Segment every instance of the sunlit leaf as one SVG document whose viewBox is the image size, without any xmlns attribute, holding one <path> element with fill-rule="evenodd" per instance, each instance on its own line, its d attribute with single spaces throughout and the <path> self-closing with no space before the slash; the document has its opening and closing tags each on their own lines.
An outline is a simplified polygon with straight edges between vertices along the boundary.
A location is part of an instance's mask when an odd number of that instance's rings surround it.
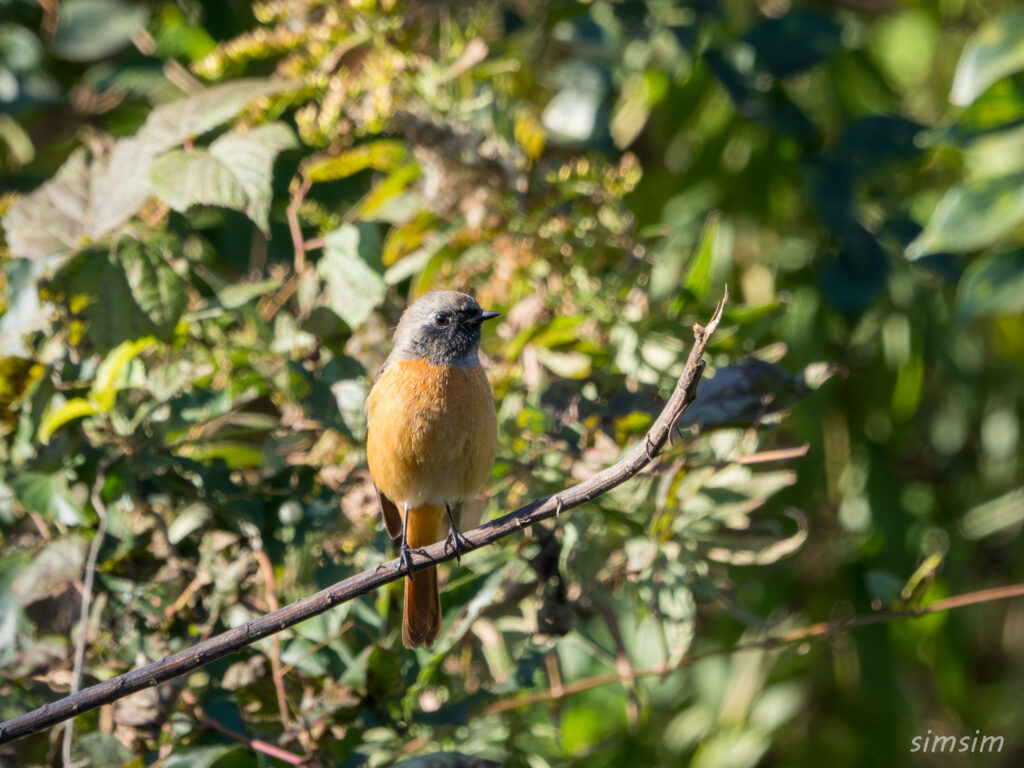
<svg viewBox="0 0 1024 768">
<path fill-rule="evenodd" d="M 517 113 L 514 121 L 513 134 L 515 140 L 523 150 L 527 158 L 532 161 L 540 157 L 546 142 L 546 135 L 544 127 L 534 112 L 530 110 L 523 109 Z"/>
<path fill-rule="evenodd" d="M 384 265 L 389 267 L 413 250 L 419 247 L 432 232 L 437 222 L 437 218 L 429 212 L 423 211 L 409 221 L 392 229 L 385 240 L 381 260 Z"/>
<path fill-rule="evenodd" d="M 8 246 L 13 257 L 34 260 L 53 258 L 77 251 L 86 243 L 91 200 L 89 167 L 85 150 L 76 150 L 68 159 L 53 178 L 33 192 L 20 198 L 4 215 L 3 224 Z"/>
<path fill-rule="evenodd" d="M 1024 173 L 1015 173 L 1002 176 L 972 180 L 952 188 L 941 200 L 923 232 L 906 248 L 907 258 L 916 259 L 927 254 L 943 252 L 964 252 L 983 248 L 995 243 L 1024 220 Z"/>
<path fill-rule="evenodd" d="M 950 102 L 960 106 L 969 105 L 992 84 L 1002 78 L 1024 69 L 1024 13 L 1016 12 L 998 16 L 987 21 L 969 39 L 960 57 L 950 94 Z"/>
<path fill-rule="evenodd" d="M 103 361 L 98 368 L 91 389 L 91 398 L 102 410 L 109 410 L 113 405 L 116 393 L 124 384 L 126 370 L 130 363 L 143 351 L 153 344 L 154 340 L 148 336 L 141 339 L 123 343 L 113 350 Z"/>
<path fill-rule="evenodd" d="M 200 204 L 222 206 L 246 213 L 266 235 L 269 231 L 268 215 L 270 206 L 272 165 L 276 156 L 281 150 L 294 146 L 295 139 L 290 129 L 282 123 L 260 125 L 244 133 L 229 133 L 215 140 L 208 149 L 174 150 L 156 158 L 150 170 L 150 182 L 154 192 L 176 210 L 184 212 L 193 205 Z"/>
<path fill-rule="evenodd" d="M 15 357 L 0 358 L 0 421 L 10 418 L 10 407 L 18 402 L 32 383 L 42 375 L 44 367 L 31 360 Z"/>
<path fill-rule="evenodd" d="M 48 544 L 34 556 L 30 563 L 23 568 L 14 581 L 12 590 L 21 605 L 25 606 L 48 597 L 56 596 L 69 586 L 80 579 L 84 565 L 87 543 L 83 536 L 73 535 L 58 539 Z"/>
<path fill-rule="evenodd" d="M 366 423 L 366 416 L 365 405 L 367 393 L 367 388 L 364 382 L 351 379 L 343 379 L 332 384 L 330 389 L 335 398 L 338 409 L 347 428 L 359 440 L 365 435 Z"/>
<path fill-rule="evenodd" d="M 239 113 L 247 104 L 260 97 L 279 93 L 296 86 L 292 81 L 257 78 L 249 79 L 242 78 L 208 88 L 194 95 L 158 106 L 150 112 L 144 124 L 137 134 L 139 140 L 164 150 L 179 145 L 188 139 L 197 137 L 226 122 Z"/>
<path fill-rule="evenodd" d="M 263 455 L 259 448 L 248 444 L 234 441 L 213 441 L 191 444 L 181 448 L 179 454 L 200 462 L 206 462 L 218 459 L 222 460 L 231 468 L 255 467 L 260 466 L 263 462 Z"/>
<path fill-rule="evenodd" d="M 412 214 L 405 209 L 418 207 L 419 203 L 412 199 L 405 199 L 404 195 L 410 186 L 422 174 L 418 164 L 410 163 L 397 168 L 386 176 L 364 199 L 358 209 L 360 217 L 371 220 L 381 220 L 385 221 L 402 220 Z"/>
<path fill-rule="evenodd" d="M 541 115 L 541 123 L 547 131 L 550 140 L 572 145 L 583 143 L 591 139 L 597 130 L 597 117 L 607 90 L 607 84 L 600 69 L 590 63 L 576 59 L 566 63 L 557 75 L 564 85 L 548 102 Z"/>
<path fill-rule="evenodd" d="M 960 526 L 962 534 L 969 539 L 980 539 L 1021 525 L 1024 520 L 1024 488 L 1018 488 L 1010 492 L 985 502 L 970 509 L 964 514 Z"/>
<path fill-rule="evenodd" d="M 74 420 L 91 416 L 102 411 L 97 404 L 84 398 L 73 398 L 61 404 L 50 409 L 40 423 L 37 438 L 41 444 L 47 444 L 54 432 L 62 426 Z"/>
<path fill-rule="evenodd" d="M 693 297 L 699 299 L 705 295 L 710 285 L 712 265 L 716 255 L 719 241 L 720 219 L 719 214 L 712 214 L 707 220 L 696 251 L 685 272 L 683 283 L 684 289 Z"/>
<path fill-rule="evenodd" d="M 267 279 L 257 281 L 231 284 L 218 291 L 217 296 L 220 305 L 226 309 L 236 309 L 246 304 L 254 299 L 265 295 L 280 288 L 283 283 L 278 279 Z"/>
<path fill-rule="evenodd" d="M 979 257 L 968 266 L 958 285 L 957 294 L 957 314 L 963 321 L 981 317 L 990 317 L 1016 314 L 1024 312 L 1024 249 Z"/>
<path fill-rule="evenodd" d="M 668 90 L 669 81 L 664 73 L 652 69 L 627 81 L 622 87 L 618 101 L 614 107 L 609 129 L 616 147 L 623 149 L 629 146 L 639 135 L 647 121 L 652 108 L 663 100 Z"/>
<path fill-rule="evenodd" d="M 369 168 L 390 172 L 395 170 L 405 161 L 406 151 L 404 143 L 396 140 L 379 140 L 364 144 L 342 152 L 337 155 L 317 160 L 306 169 L 306 174 L 309 179 L 315 182 L 331 181 L 347 177 Z"/>
<path fill-rule="evenodd" d="M 346 224 L 325 236 L 324 254 L 317 265 L 317 273 L 326 285 L 328 306 L 351 327 L 358 327 L 383 300 L 385 293 L 385 286 L 382 276 L 368 264 L 379 259 L 380 238 L 376 228 L 371 225 L 357 226 Z"/>
</svg>

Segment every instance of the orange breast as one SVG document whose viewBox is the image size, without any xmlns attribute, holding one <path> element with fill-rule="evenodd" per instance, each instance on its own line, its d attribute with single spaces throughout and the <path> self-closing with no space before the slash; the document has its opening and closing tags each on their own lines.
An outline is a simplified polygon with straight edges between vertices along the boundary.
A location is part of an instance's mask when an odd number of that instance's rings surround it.
<svg viewBox="0 0 1024 768">
<path fill-rule="evenodd" d="M 367 452 L 370 472 L 379 490 L 399 506 L 441 505 L 456 502 L 476 494 L 489 477 L 495 459 L 497 427 L 492 393 L 481 366 L 434 366 L 423 360 L 391 361 L 375 384 L 367 400 L 368 429 Z"/>
</svg>

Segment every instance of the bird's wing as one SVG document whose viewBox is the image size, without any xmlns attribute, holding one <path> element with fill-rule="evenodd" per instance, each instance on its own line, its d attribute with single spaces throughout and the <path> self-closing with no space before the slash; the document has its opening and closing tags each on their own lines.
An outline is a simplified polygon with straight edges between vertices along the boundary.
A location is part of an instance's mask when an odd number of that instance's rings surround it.
<svg viewBox="0 0 1024 768">
<path fill-rule="evenodd" d="M 400 512 L 394 502 L 389 499 L 375 486 L 383 519 L 388 532 L 392 539 L 396 539 L 400 538 L 402 531 L 402 517 Z"/>
<path fill-rule="evenodd" d="M 401 537 L 402 531 L 402 516 L 395 503 L 383 494 L 375 485 L 375 487 L 383 519 L 388 532 L 392 539 L 397 539 Z M 375 377 L 375 383 L 380 380 L 391 359 L 389 356 L 380 367 Z M 367 424 L 368 430 L 370 422 L 369 413 L 367 413 Z"/>
</svg>

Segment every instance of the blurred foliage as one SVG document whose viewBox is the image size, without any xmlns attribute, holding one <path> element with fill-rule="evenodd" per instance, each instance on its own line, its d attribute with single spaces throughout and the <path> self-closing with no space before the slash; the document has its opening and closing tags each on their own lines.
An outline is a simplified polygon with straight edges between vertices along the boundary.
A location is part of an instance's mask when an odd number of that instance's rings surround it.
<svg viewBox="0 0 1024 768">
<path fill-rule="evenodd" d="M 363 399 L 405 302 L 430 288 L 461 288 L 506 315 L 483 347 L 498 402 L 501 444 L 485 510 L 491 516 L 603 469 L 641 438 L 683 368 L 692 324 L 708 316 L 727 281 L 735 296 L 710 350 L 708 373 L 676 444 L 658 467 L 573 513 L 442 569 L 444 632 L 435 649 L 401 650 L 399 586 L 351 602 L 171 684 L 77 718 L 74 757 L 92 765 L 241 766 L 276 762 L 227 733 L 246 734 L 325 766 L 471 764 L 470 757 L 506 765 L 905 765 L 914 735 L 980 733 L 1006 738 L 996 765 L 1022 762 L 1024 608 L 1017 602 L 861 629 L 824 644 L 782 648 L 770 640 L 800 624 L 1022 580 L 1021 368 L 1024 349 L 1024 19 L 1012 1 L 897 0 L 482 3 L 165 2 L 0 0 L 0 214 L 0 718 L 11 718 L 67 692 L 75 643 L 84 636 L 86 685 L 159 658 L 391 557 L 363 462 Z M 88 621 L 79 623 L 82 573 L 100 506 L 108 519 Z M 25 766 L 56 762 L 56 730 L 2 748 L 0 763 Z M 686 656 L 716 649 L 726 651 L 679 668 Z"/>
</svg>

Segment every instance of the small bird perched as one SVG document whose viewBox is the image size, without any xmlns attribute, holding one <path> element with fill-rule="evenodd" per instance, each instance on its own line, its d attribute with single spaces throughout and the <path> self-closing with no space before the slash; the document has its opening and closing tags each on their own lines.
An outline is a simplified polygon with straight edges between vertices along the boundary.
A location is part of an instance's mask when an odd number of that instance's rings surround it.
<svg viewBox="0 0 1024 768">
<path fill-rule="evenodd" d="M 496 454 L 497 424 L 492 392 L 478 356 L 482 322 L 501 314 L 482 310 L 473 297 L 450 290 L 426 293 L 405 310 L 394 334 L 392 351 L 381 368 L 366 403 L 368 423 L 367 458 L 386 527 L 393 540 L 401 537 L 399 569 L 410 570 L 412 551 L 440 540 L 445 511 L 451 528 L 445 543 L 458 553 L 467 542 L 456 528 L 451 506 L 476 494 L 490 476 Z M 407 649 L 431 644 L 440 636 L 441 618 L 436 566 L 406 576 L 402 640 Z"/>
</svg>

